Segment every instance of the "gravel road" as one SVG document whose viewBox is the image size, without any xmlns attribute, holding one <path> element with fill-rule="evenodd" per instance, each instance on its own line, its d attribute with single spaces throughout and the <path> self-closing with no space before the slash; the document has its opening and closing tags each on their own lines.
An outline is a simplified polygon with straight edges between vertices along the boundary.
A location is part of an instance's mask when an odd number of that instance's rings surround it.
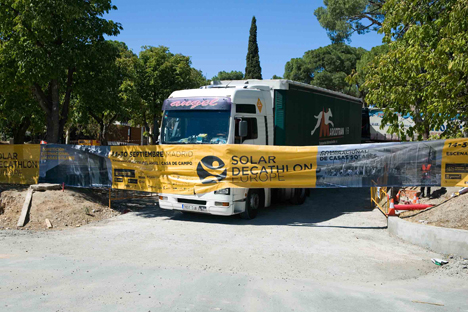
<svg viewBox="0 0 468 312">
<path fill-rule="evenodd" d="M 468 311 L 468 272 L 461 263 L 459 270 L 444 270 L 430 262 L 431 258 L 445 257 L 389 236 L 386 229 L 386 220 L 378 210 L 369 210 L 369 189 L 334 189 L 329 190 L 313 190 L 310 198 L 301 206 L 276 205 L 260 211 L 256 220 L 247 221 L 234 217 L 221 217 L 201 215 L 188 215 L 160 210 L 154 203 L 146 202 L 146 208 L 94 224 L 68 230 L 44 232 L 0 231 L 0 311 L 366 311 Z"/>
</svg>

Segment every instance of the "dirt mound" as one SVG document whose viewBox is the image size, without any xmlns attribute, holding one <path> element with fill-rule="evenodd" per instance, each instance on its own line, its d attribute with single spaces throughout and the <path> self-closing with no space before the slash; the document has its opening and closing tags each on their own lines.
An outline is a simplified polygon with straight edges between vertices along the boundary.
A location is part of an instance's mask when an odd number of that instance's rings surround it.
<svg viewBox="0 0 468 312">
<path fill-rule="evenodd" d="M 447 189 L 448 192 L 439 198 L 435 199 L 424 199 L 420 202 L 435 205 L 440 205 L 418 212 L 419 211 L 404 212 L 400 214 L 400 217 L 411 222 L 443 227 L 468 230 L 468 194 L 461 195 L 453 198 L 450 197 L 452 190 Z"/>
<path fill-rule="evenodd" d="M 29 216 L 27 223 L 22 229 L 36 230 L 47 229 L 45 219 L 49 219 L 53 226 L 53 229 L 60 229 L 79 226 L 109 218 L 120 214 L 120 212 L 107 207 L 108 196 L 107 191 L 84 189 L 76 189 L 68 188 L 63 192 L 60 190 L 36 191 L 33 195 Z M 15 229 L 23 206 L 27 191 L 27 187 L 21 186 L 15 186 L 2 191 L 1 196 L 3 211 L 0 208 L 0 229 Z"/>
</svg>

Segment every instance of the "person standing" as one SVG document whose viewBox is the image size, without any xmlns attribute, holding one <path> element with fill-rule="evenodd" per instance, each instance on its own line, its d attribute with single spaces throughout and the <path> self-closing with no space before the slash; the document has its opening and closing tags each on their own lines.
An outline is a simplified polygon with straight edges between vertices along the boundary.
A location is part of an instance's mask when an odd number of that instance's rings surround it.
<svg viewBox="0 0 468 312">
<path fill-rule="evenodd" d="M 430 173 L 431 167 L 432 165 L 428 163 L 424 164 L 422 164 L 422 172 L 421 185 L 422 185 L 420 190 L 421 192 L 421 197 L 423 198 L 427 196 L 429 199 L 431 192 L 431 187 L 425 187 L 425 185 L 430 184 L 430 177 L 431 179 Z M 425 189 L 427 189 L 427 193 L 425 193 Z"/>
</svg>

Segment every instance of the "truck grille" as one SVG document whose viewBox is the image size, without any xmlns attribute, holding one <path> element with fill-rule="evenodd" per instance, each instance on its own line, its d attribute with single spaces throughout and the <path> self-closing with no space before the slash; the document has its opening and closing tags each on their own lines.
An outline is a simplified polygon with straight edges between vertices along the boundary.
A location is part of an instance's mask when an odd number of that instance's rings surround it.
<svg viewBox="0 0 468 312">
<path fill-rule="evenodd" d="M 180 203 L 193 204 L 202 205 L 206 205 L 206 201 L 198 200 L 187 199 L 179 198 L 178 201 Z"/>
</svg>

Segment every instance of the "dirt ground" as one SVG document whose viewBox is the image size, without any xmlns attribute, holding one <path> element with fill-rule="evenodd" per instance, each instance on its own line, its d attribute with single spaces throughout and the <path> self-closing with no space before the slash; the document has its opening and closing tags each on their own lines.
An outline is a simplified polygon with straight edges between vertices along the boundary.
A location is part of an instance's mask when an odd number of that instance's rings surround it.
<svg viewBox="0 0 468 312">
<path fill-rule="evenodd" d="M 399 217 L 411 222 L 443 227 L 468 230 L 468 194 L 466 194 L 451 198 L 451 194 L 459 190 L 461 188 L 447 188 L 447 192 L 438 198 L 432 199 L 422 198 L 420 203 L 427 204 L 432 204 L 436 206 L 422 211 L 410 211 L 401 213 Z M 441 188 L 433 188 L 433 192 L 438 190 Z"/>
<path fill-rule="evenodd" d="M 161 209 L 153 202 L 134 201 L 147 207 L 100 222 L 62 231 L 0 231 L 0 265 L 5 269 L 0 271 L 0 299 L 2 311 L 172 311 L 265 311 L 272 312 L 295 311 L 412 311 L 438 312 L 445 311 L 468 311 L 466 296 L 468 290 L 468 261 L 448 257 L 405 242 L 390 235 L 387 230 L 387 220 L 379 211 L 370 209 L 370 189 L 315 189 L 303 205 L 294 206 L 284 203 L 260 210 L 255 220 L 197 214 L 184 214 Z M 450 263 L 441 267 L 432 263 L 431 258 L 447 259 Z"/>
<path fill-rule="evenodd" d="M 121 209 L 117 207 L 111 210 L 108 206 L 108 194 L 106 190 L 96 190 L 72 188 L 68 188 L 64 191 L 58 190 L 38 191 L 34 192 L 29 213 L 29 217 L 25 226 L 18 229 L 33 230 L 48 230 L 44 219 L 49 219 L 54 229 L 61 229 L 80 226 L 110 218 L 121 214 Z M 2 208 L 0 208 L 0 230 L 16 229 L 18 220 L 20 216 L 28 188 L 27 186 L 6 186 L 4 185 L 0 187 Z"/>
</svg>

